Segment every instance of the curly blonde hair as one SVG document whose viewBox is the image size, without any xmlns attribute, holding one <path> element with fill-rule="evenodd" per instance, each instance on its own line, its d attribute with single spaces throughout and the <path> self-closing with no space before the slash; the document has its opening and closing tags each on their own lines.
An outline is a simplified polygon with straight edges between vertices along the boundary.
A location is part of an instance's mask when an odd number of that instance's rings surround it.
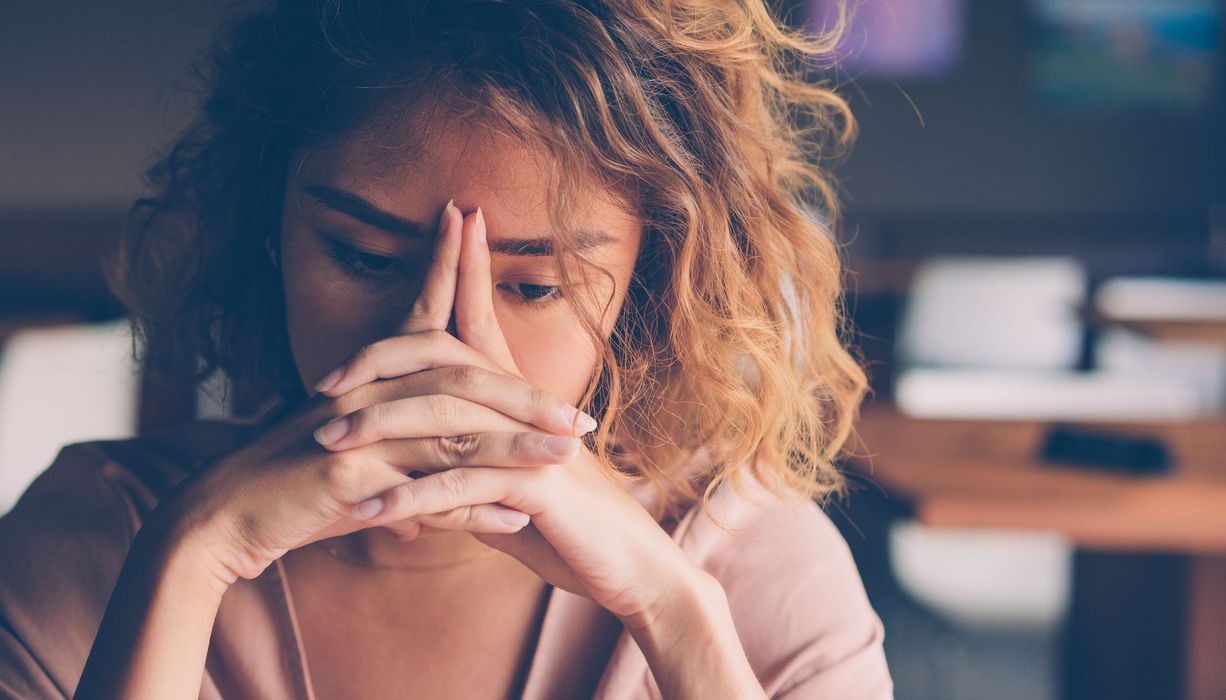
<svg viewBox="0 0 1226 700">
<path fill-rule="evenodd" d="M 563 223 L 586 184 L 604 184 L 643 224 L 643 243 L 626 301 L 609 338 L 598 332 L 598 316 L 577 306 L 565 260 L 588 261 L 560 234 L 558 265 L 563 291 L 604 351 L 580 406 L 603 420 L 591 439 L 595 452 L 618 478 L 647 479 L 657 490 L 655 517 L 675 516 L 700 499 L 704 508 L 718 483 L 750 473 L 775 493 L 792 490 L 823 500 L 844 486 L 836 465 L 867 387 L 865 372 L 848 347 L 837 231 L 840 209 L 837 189 L 824 164 L 842 155 L 857 131 L 849 106 L 812 68 L 832 57 L 847 18 L 843 7 L 831 31 L 814 34 L 785 25 L 759 0 L 300 0 L 287 0 L 234 20 L 212 49 L 201 115 L 147 174 L 155 193 L 136 202 L 107 277 L 128 311 L 149 372 L 191 371 L 199 382 L 219 368 L 248 396 L 277 398 L 290 404 L 306 399 L 288 345 L 279 276 L 265 256 L 265 243 L 278 237 L 287 166 L 294 152 L 389 124 L 403 130 L 398 146 L 412 151 L 438 122 L 421 106 L 441 106 L 545 149 L 553 156 L 552 216 Z M 701 447 L 714 461 L 699 475 L 680 477 L 679 468 Z"/>
</svg>

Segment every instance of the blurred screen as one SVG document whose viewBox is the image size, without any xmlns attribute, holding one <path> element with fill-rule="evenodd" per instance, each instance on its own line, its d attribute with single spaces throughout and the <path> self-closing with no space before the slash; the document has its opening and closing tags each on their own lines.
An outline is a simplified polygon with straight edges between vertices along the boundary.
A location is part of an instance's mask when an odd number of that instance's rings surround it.
<svg viewBox="0 0 1226 700">
<path fill-rule="evenodd" d="M 837 57 L 840 67 L 855 75 L 875 75 L 891 77 L 937 77 L 946 75 L 954 68 L 961 55 L 963 28 L 963 0 L 852 0 L 848 5 L 852 12 L 852 21 L 840 44 Z M 837 22 L 838 0 L 811 0 L 809 22 L 811 31 L 826 31 Z"/>
<path fill-rule="evenodd" d="M 1099 109 L 1137 108 L 1170 111 L 1198 111 L 1212 99 L 1219 48 L 1221 11 L 1217 0 L 1030 0 L 1036 31 L 1030 54 L 1029 75 L 1031 88 L 1039 102 L 1048 106 Z"/>
</svg>

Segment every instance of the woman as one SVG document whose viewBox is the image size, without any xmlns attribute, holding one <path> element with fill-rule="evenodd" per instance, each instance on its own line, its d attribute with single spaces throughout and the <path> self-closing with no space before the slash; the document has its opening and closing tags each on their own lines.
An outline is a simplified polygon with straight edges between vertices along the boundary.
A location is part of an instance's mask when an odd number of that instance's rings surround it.
<svg viewBox="0 0 1226 700">
<path fill-rule="evenodd" d="M 238 20 L 216 45 L 202 116 L 150 173 L 157 193 L 137 203 L 110 282 L 129 310 L 149 371 L 223 369 L 241 394 L 269 401 L 256 419 L 198 420 L 136 439 L 70 444 L 0 523 L 0 605 L 0 688 L 17 697 L 173 697 L 878 698 L 892 694 L 880 629 L 843 541 L 813 500 L 838 491 L 837 457 L 865 387 L 864 375 L 839 340 L 839 263 L 829 226 L 838 212 L 834 190 L 813 159 L 853 133 L 845 102 L 797 70 L 830 52 L 834 37 L 807 37 L 780 26 L 760 0 L 286 2 Z"/>
</svg>

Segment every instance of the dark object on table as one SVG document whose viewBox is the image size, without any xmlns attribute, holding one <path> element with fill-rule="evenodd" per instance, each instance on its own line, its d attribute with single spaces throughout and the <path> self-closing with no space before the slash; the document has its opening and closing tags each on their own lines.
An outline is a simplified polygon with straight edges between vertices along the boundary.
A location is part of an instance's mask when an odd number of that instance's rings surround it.
<svg viewBox="0 0 1226 700">
<path fill-rule="evenodd" d="M 1135 474 L 1167 473 L 1172 465 L 1170 454 L 1164 443 L 1157 439 L 1057 425 L 1047 429 L 1039 457 L 1046 462 L 1068 463 L 1093 468 Z"/>
</svg>

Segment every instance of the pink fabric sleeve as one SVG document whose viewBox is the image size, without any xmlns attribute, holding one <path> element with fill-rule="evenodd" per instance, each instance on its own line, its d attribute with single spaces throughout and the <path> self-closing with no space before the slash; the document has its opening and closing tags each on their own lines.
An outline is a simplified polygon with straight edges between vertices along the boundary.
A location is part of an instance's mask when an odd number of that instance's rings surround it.
<svg viewBox="0 0 1226 700">
<path fill-rule="evenodd" d="M 893 685 L 883 649 L 884 629 L 870 603 L 849 549 L 840 532 L 816 503 L 803 497 L 788 501 L 751 487 L 751 492 L 761 500 L 756 505 L 727 493 L 714 510 L 735 526 L 732 533 L 723 531 L 701 514 L 695 515 L 682 539 L 690 553 L 723 584 L 746 655 L 769 697 L 790 700 L 833 698 L 860 700 L 883 700 L 893 697 Z"/>
<path fill-rule="evenodd" d="M 884 630 L 879 618 L 871 607 L 845 541 L 826 515 L 813 503 L 800 518 L 801 529 L 809 539 L 799 543 L 802 554 L 806 546 L 823 550 L 822 558 L 802 556 L 796 559 L 802 563 L 788 590 L 779 595 L 780 600 L 795 600 L 791 609 L 798 620 L 795 625 L 784 628 L 784 634 L 791 636 L 796 646 L 794 655 L 786 660 L 787 672 L 780 675 L 777 691 L 771 697 L 783 700 L 802 700 L 825 698 L 853 698 L 867 700 L 887 700 L 893 698 L 893 686 L 883 648 Z"/>
</svg>

